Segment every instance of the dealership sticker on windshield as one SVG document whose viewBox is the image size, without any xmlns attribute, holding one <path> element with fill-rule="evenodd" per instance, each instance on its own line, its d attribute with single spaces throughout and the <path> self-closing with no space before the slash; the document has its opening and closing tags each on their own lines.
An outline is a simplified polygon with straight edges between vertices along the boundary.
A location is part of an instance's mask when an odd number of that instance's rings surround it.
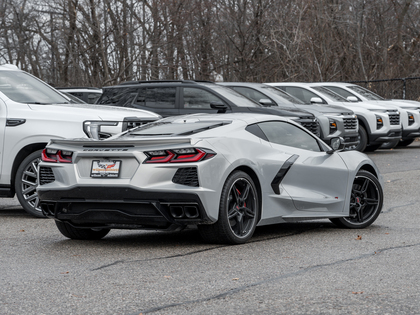
<svg viewBox="0 0 420 315">
<path fill-rule="evenodd" d="M 90 176 L 94 178 L 118 178 L 121 165 L 121 161 L 119 160 L 93 160 L 92 163 L 91 175 Z"/>
</svg>

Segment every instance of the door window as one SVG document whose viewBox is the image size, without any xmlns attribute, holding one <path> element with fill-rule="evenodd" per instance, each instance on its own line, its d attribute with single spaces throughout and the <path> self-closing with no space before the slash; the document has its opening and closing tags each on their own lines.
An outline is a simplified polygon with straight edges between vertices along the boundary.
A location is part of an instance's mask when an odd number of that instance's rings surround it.
<svg viewBox="0 0 420 315">
<path fill-rule="evenodd" d="M 176 106 L 176 87 L 155 87 L 153 88 L 142 88 L 138 89 L 138 93 L 135 101 L 135 105 L 142 106 L 153 108 L 170 109 L 174 109 Z"/>
<path fill-rule="evenodd" d="M 211 109 L 210 104 L 225 104 L 220 98 L 209 92 L 205 90 L 197 88 L 183 88 L 184 93 L 183 95 L 184 101 L 184 105 L 183 103 L 185 109 Z"/>
<path fill-rule="evenodd" d="M 290 86 L 278 86 L 278 88 L 279 88 L 304 102 L 306 104 L 311 104 L 311 98 L 315 97 L 320 98 L 319 95 L 316 94 L 308 90 L 302 88 Z M 324 101 L 322 102 L 326 104 L 326 100 L 322 100 Z"/>
<path fill-rule="evenodd" d="M 274 143 L 283 145 L 312 151 L 321 152 L 321 150 L 317 140 L 308 133 L 298 127 L 286 122 L 274 121 L 259 123 L 259 126 L 267 137 L 269 141 Z"/>
</svg>

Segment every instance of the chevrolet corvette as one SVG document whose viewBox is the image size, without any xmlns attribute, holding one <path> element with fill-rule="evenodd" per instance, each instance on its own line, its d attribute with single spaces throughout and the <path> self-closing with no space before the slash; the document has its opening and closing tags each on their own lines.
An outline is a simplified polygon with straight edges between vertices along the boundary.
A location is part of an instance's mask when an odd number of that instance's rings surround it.
<svg viewBox="0 0 420 315">
<path fill-rule="evenodd" d="M 289 119 L 277 116 L 234 113 L 236 114 L 200 114 L 170 117 L 133 129 L 104 140 L 78 139 L 51 140 L 42 153 L 37 190 L 44 215 L 55 220 L 58 230 L 66 237 L 73 239 L 101 239 L 112 229 L 142 229 L 165 230 L 181 229 L 193 225 L 197 227 L 204 241 L 216 243 L 242 244 L 251 238 L 257 226 L 314 219 L 328 219 L 339 227 L 358 229 L 371 225 L 380 214 L 383 202 L 382 178 L 374 162 L 366 155 L 357 151 L 340 151 L 344 148 L 343 138 L 334 138 L 329 146 L 312 133 Z"/>
</svg>

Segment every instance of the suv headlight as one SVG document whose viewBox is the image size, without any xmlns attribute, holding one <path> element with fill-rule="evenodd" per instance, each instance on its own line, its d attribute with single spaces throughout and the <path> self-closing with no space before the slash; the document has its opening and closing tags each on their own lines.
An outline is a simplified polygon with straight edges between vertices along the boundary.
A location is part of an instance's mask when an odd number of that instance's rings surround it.
<svg viewBox="0 0 420 315">
<path fill-rule="evenodd" d="M 335 120 L 331 119 L 329 119 L 329 134 L 331 134 L 337 131 L 337 124 Z"/>
<path fill-rule="evenodd" d="M 408 116 L 408 124 L 409 126 L 413 124 L 414 124 L 415 120 L 414 118 L 414 114 L 410 112 L 407 112 Z"/>
<path fill-rule="evenodd" d="M 383 126 L 383 121 L 382 117 L 378 116 L 380 115 L 374 115 L 376 116 L 377 128 L 378 129 L 382 128 Z"/>
<path fill-rule="evenodd" d="M 85 121 L 83 124 L 83 130 L 88 137 L 91 138 L 98 140 L 110 137 L 112 135 L 110 134 L 101 132 L 101 126 L 117 126 L 119 122 L 111 121 Z"/>
</svg>

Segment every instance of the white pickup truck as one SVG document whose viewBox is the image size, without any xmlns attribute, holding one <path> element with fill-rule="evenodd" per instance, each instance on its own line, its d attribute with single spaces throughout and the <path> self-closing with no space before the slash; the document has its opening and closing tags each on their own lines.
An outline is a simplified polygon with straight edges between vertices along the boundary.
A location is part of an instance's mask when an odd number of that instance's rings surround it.
<svg viewBox="0 0 420 315">
<path fill-rule="evenodd" d="M 43 149 L 50 139 L 78 138 L 87 137 L 98 140 L 105 138 L 141 124 L 150 122 L 162 118 L 157 114 L 143 110 L 86 104 L 71 104 L 69 99 L 56 90 L 30 74 L 20 70 L 15 65 L 1 65 L 0 71 L 0 197 L 14 197 L 15 193 L 25 211 L 34 216 L 41 217 L 43 216 L 38 204 L 38 197 L 36 190 L 38 175 L 38 163 Z"/>
</svg>

